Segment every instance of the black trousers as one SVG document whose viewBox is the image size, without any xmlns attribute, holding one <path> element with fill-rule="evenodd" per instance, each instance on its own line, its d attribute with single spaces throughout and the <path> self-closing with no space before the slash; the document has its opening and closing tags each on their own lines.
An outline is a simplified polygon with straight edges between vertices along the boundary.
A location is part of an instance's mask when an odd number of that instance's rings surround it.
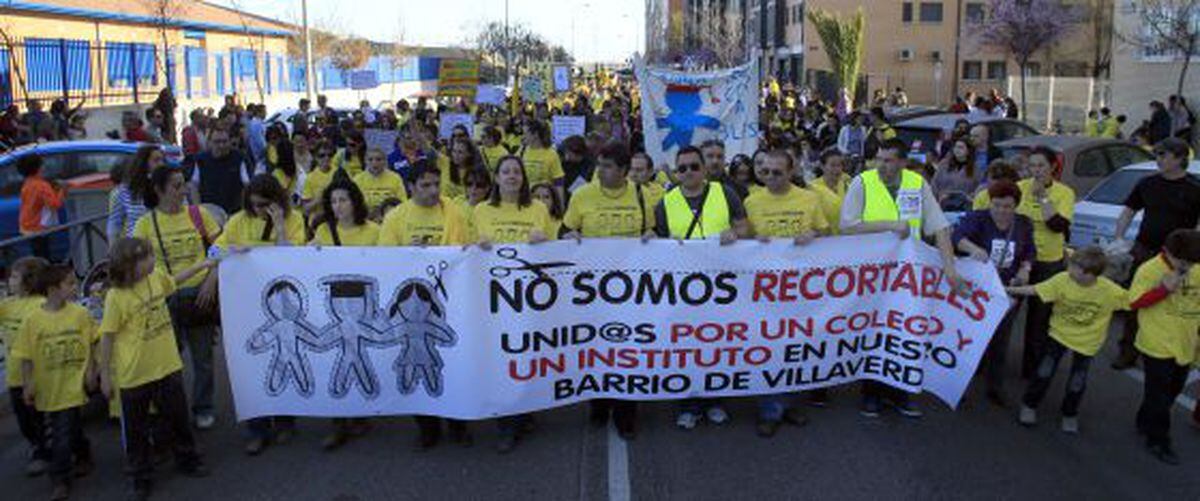
<svg viewBox="0 0 1200 501">
<path fill-rule="evenodd" d="M 457 433 L 461 433 L 466 431 L 466 422 L 461 420 L 449 419 L 445 419 L 434 416 L 423 416 L 419 415 L 414 417 L 422 438 L 436 439 L 440 439 L 442 432 L 442 423 L 445 422 L 448 430 Z"/>
<path fill-rule="evenodd" d="M 1125 318 L 1122 331 L 1122 335 L 1119 341 L 1119 356 L 1124 357 L 1136 356 L 1137 352 L 1134 346 L 1139 325 L 1136 311 L 1122 312 Z M 1121 285 L 1128 289 L 1132 283 L 1132 278 L 1138 267 L 1157 255 L 1140 243 L 1135 243 L 1131 251 L 1132 261 L 1130 278 Z M 1130 298 L 1134 301 L 1138 298 Z"/>
<path fill-rule="evenodd" d="M 615 426 L 619 430 L 632 430 L 636 424 L 637 408 L 637 401 L 632 401 L 605 399 L 597 399 L 590 402 L 591 413 L 601 415 L 607 417 L 610 412 Z"/>
<path fill-rule="evenodd" d="M 48 442 L 45 415 L 23 401 L 23 387 L 12 387 L 8 390 L 13 411 L 16 418 L 20 432 L 30 445 L 35 460 L 51 461 L 51 455 Z"/>
<path fill-rule="evenodd" d="M 1016 303 L 1003 317 L 990 341 L 980 364 L 980 370 L 983 374 L 987 390 L 1000 392 L 1003 388 L 1004 374 L 1006 366 L 1007 354 L 1011 335 L 1016 316 L 1020 308 L 1020 303 Z"/>
<path fill-rule="evenodd" d="M 1146 434 L 1149 445 L 1167 445 L 1171 444 L 1170 433 L 1170 422 L 1171 408 L 1186 383 L 1189 367 L 1177 364 L 1174 359 L 1159 359 L 1142 354 L 1144 371 L 1144 389 L 1142 402 L 1136 417 L 1136 425 L 1138 430 Z"/>
<path fill-rule="evenodd" d="M 128 473 L 134 481 L 149 481 L 152 473 L 153 463 L 153 453 L 151 443 L 152 426 L 149 407 L 154 406 L 163 429 L 169 434 L 177 464 L 190 467 L 199 461 L 194 439 L 190 426 L 189 412 L 184 390 L 181 370 L 161 379 L 131 388 L 122 388 L 120 398 L 122 413 L 122 433 Z"/>
<path fill-rule="evenodd" d="M 1027 315 L 1024 333 L 1024 340 L 1022 356 L 1022 377 L 1026 379 L 1032 378 L 1040 361 L 1043 348 L 1048 338 L 1049 321 L 1053 310 L 1053 305 L 1041 301 L 1037 296 L 1029 297 Z M 1032 284 L 1038 284 L 1065 270 L 1065 261 L 1045 262 L 1035 261 L 1032 267 L 1030 279 Z"/>
<path fill-rule="evenodd" d="M 1042 358 L 1031 382 L 1023 398 L 1023 403 L 1028 407 L 1037 408 L 1043 399 L 1056 372 L 1058 365 L 1064 354 L 1071 353 L 1072 362 L 1061 410 L 1064 417 L 1074 417 L 1078 415 L 1078 408 L 1086 388 L 1089 367 L 1092 357 L 1074 352 L 1051 337 L 1044 347 Z"/>
</svg>

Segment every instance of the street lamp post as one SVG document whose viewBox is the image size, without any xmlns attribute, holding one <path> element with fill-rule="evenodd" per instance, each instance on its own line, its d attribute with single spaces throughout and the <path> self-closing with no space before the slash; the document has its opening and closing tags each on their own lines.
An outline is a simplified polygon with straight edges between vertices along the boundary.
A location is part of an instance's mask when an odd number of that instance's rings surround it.
<svg viewBox="0 0 1200 501">
<path fill-rule="evenodd" d="M 301 0 L 302 12 L 302 25 L 304 41 L 305 76 L 306 98 L 311 101 L 313 97 L 315 78 L 313 67 L 310 32 L 308 17 L 307 0 Z"/>
</svg>

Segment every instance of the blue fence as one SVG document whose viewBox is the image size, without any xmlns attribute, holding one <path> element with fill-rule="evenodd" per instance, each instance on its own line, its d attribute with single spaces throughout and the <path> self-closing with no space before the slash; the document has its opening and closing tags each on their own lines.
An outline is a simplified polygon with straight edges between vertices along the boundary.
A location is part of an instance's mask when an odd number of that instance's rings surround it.
<svg viewBox="0 0 1200 501">
<path fill-rule="evenodd" d="M 29 38 L 24 41 L 27 87 L 30 92 L 59 91 L 86 91 L 92 88 L 92 71 L 90 42 L 82 40 Z"/>
<path fill-rule="evenodd" d="M 12 87 L 12 79 L 10 62 L 11 58 L 7 49 L 0 47 L 0 108 L 7 108 L 12 102 L 12 95 L 11 91 Z"/>
</svg>

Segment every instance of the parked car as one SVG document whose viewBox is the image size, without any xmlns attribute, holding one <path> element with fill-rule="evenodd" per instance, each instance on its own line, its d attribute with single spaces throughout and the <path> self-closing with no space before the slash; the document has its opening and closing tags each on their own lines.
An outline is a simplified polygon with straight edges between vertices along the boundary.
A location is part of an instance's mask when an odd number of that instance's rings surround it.
<svg viewBox="0 0 1200 501">
<path fill-rule="evenodd" d="M 269 116 L 266 120 L 267 126 L 277 123 L 283 123 L 290 135 L 293 129 L 292 118 L 300 111 L 296 108 L 284 108 Z M 332 108 L 338 118 L 339 122 L 350 118 L 354 110 L 350 109 Z M 315 124 L 315 109 L 310 111 L 308 117 L 310 126 Z"/>
<path fill-rule="evenodd" d="M 1021 121 L 1006 118 L 978 117 L 962 114 L 943 113 L 934 115 L 929 115 L 902 121 L 894 126 L 898 137 L 914 149 L 913 153 L 935 161 L 943 141 L 950 141 L 955 124 L 960 120 L 966 120 L 972 124 L 984 124 L 989 130 L 993 144 L 1015 138 L 1040 135 L 1038 131 Z"/>
<path fill-rule="evenodd" d="M 1106 177 L 1124 167 L 1134 164 L 1153 161 L 1152 155 L 1134 144 L 1120 140 L 1072 135 L 1060 136 L 1032 136 L 1013 139 L 995 143 L 1007 159 L 1019 158 L 1035 147 L 1046 147 L 1056 152 L 1056 158 L 1052 160 L 1056 170 L 1056 176 L 1060 181 L 1074 189 L 1077 194 L 1086 193 Z"/>
<path fill-rule="evenodd" d="M 23 178 L 17 170 L 17 163 L 21 158 L 35 154 L 43 157 L 43 176 L 47 179 L 60 181 L 70 188 L 70 198 L 97 197 L 102 195 L 105 203 L 98 213 L 106 210 L 107 192 L 113 185 L 110 179 L 110 174 L 113 168 L 130 160 L 139 148 L 147 143 L 129 142 L 113 140 L 87 140 L 83 141 L 59 141 L 22 146 L 0 156 L 0 238 L 10 238 L 19 235 L 18 223 L 20 203 L 20 194 Z M 172 165 L 179 165 L 182 159 L 182 152 L 178 146 L 165 145 L 166 161 Z M 94 215 L 94 203 L 89 203 L 87 212 L 67 215 L 66 208 L 60 215 L 60 220 L 69 221 L 68 216 L 76 218 Z"/>
<path fill-rule="evenodd" d="M 1092 245 L 1105 245 L 1112 241 L 1118 219 L 1123 209 L 1123 205 L 1126 199 L 1140 180 L 1157 172 L 1156 162 L 1141 162 L 1121 168 L 1101 181 L 1076 203 L 1074 217 L 1071 227 L 1069 246 L 1076 248 Z M 1125 239 L 1131 241 L 1136 237 L 1142 216 L 1140 210 L 1135 216 L 1125 235 Z M 1194 176 L 1200 176 L 1200 161 L 1192 161 L 1188 167 L 1188 173 Z"/>
<path fill-rule="evenodd" d="M 934 107 L 919 105 L 911 105 L 913 106 L 895 107 L 885 107 L 884 110 L 885 119 L 891 124 L 897 124 L 901 122 L 921 117 L 941 114 L 945 113 L 944 109 Z"/>
</svg>

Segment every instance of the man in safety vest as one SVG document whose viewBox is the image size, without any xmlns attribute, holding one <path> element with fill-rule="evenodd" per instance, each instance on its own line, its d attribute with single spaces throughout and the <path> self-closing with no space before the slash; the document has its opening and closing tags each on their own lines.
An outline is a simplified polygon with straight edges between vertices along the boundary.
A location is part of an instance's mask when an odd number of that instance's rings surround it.
<svg viewBox="0 0 1200 501">
<path fill-rule="evenodd" d="M 908 149 L 904 142 L 898 139 L 889 139 L 881 143 L 878 157 L 881 161 L 878 168 L 866 171 L 855 178 L 848 187 L 843 203 L 840 224 L 843 235 L 868 233 L 893 232 L 903 238 L 919 238 L 923 235 L 934 237 L 941 256 L 944 276 L 954 290 L 959 290 L 959 279 L 956 271 L 949 223 L 939 206 L 928 183 L 918 174 L 906 169 Z M 874 418 L 879 416 L 883 397 L 889 396 L 888 403 L 904 416 L 918 419 L 923 413 L 909 399 L 906 392 L 892 391 L 881 383 L 869 381 L 863 383 L 863 401 L 860 413 L 866 417 Z"/>
<path fill-rule="evenodd" d="M 707 180 L 702 153 L 691 145 L 679 149 L 676 155 L 675 172 L 679 185 L 667 192 L 655 208 L 655 234 L 661 238 L 673 238 L 679 240 L 719 238 L 722 245 L 731 244 L 739 238 L 750 236 L 750 231 L 746 211 L 741 199 L 728 185 Z M 684 400 L 680 408 L 676 423 L 681 429 L 690 430 L 697 425 L 702 415 L 714 424 L 721 425 L 727 422 L 729 417 L 718 399 L 696 400 Z"/>
</svg>

